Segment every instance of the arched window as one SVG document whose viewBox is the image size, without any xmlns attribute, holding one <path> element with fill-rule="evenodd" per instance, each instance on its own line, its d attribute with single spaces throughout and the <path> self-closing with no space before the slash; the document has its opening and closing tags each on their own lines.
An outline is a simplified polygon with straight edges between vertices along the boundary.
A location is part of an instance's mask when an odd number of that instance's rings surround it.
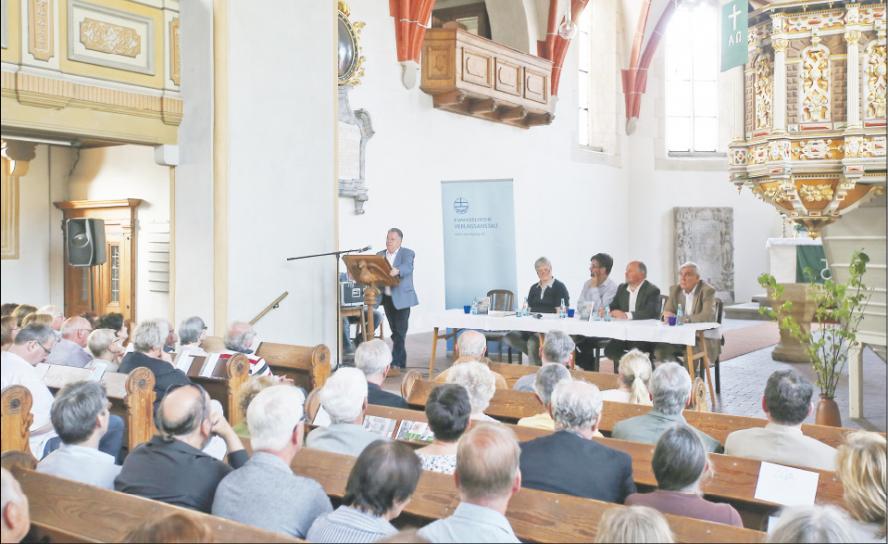
<svg viewBox="0 0 888 544">
<path fill-rule="evenodd" d="M 616 150 L 616 130 L 619 63 L 616 32 L 618 26 L 616 0 L 598 0 L 588 3 L 577 22 L 578 31 L 571 47 L 577 47 L 578 77 L 577 123 L 578 145 L 592 151 L 614 154 Z"/>
</svg>

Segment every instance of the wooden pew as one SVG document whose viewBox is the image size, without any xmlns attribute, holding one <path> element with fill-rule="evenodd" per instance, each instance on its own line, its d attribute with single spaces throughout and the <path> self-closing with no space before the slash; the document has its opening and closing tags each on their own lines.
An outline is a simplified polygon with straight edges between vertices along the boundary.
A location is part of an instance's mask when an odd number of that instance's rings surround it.
<svg viewBox="0 0 888 544">
<path fill-rule="evenodd" d="M 504 376 L 510 388 L 514 387 L 515 383 L 523 376 L 536 373 L 541 368 L 537 366 L 491 362 L 489 366 L 491 370 L 499 373 Z M 619 376 L 615 374 L 587 371 L 580 369 L 574 369 L 570 371 L 574 379 L 581 380 L 594 384 L 602 390 L 609 389 L 617 389 L 619 386 Z"/>
<path fill-rule="evenodd" d="M 33 416 L 31 412 L 33 401 L 31 393 L 26 387 L 19 385 L 12 385 L 3 389 L 0 395 L 0 448 L 3 452 L 14 451 L 25 453 L 30 456 L 31 452 L 29 444 L 29 429 L 33 421 Z"/>
<path fill-rule="evenodd" d="M 29 500 L 31 523 L 31 535 L 38 541 L 44 538 L 57 542 L 121 542 L 129 532 L 146 520 L 158 519 L 173 513 L 184 513 L 202 521 L 210 527 L 216 542 L 300 542 L 300 540 L 281 534 L 267 531 L 218 517 L 153 500 L 99 488 L 17 467 L 11 467 L 12 471 Z"/>
<path fill-rule="evenodd" d="M 210 376 L 201 376 L 201 371 L 206 361 L 206 357 L 200 356 L 194 358 L 187 374 L 191 381 L 204 387 L 212 399 L 217 400 L 222 404 L 226 418 L 232 426 L 238 425 L 245 417 L 240 408 L 239 393 L 240 387 L 250 379 L 250 361 L 244 354 L 238 354 L 229 358 L 217 361 Z"/>
<path fill-rule="evenodd" d="M 594 540 L 599 519 L 606 510 L 623 507 L 615 504 L 522 488 L 511 500 L 507 515 L 514 531 L 521 540 L 533 542 L 588 542 Z M 449 516 L 460 502 L 452 476 L 423 471 L 416 490 L 402 516 L 419 525 Z M 291 467 L 296 474 L 312 478 L 320 483 L 331 498 L 342 500 L 348 476 L 355 461 L 354 457 L 305 448 L 294 459 Z M 676 516 L 666 515 L 678 542 L 762 542 L 765 536 L 762 532 Z"/>
<path fill-rule="evenodd" d="M 307 392 L 322 386 L 331 374 L 331 357 L 329 348 L 322 344 L 311 347 L 265 342 L 261 342 L 256 354 L 267 362 L 275 375 L 283 375 L 292 379 L 296 385 L 301 387 Z"/>
</svg>

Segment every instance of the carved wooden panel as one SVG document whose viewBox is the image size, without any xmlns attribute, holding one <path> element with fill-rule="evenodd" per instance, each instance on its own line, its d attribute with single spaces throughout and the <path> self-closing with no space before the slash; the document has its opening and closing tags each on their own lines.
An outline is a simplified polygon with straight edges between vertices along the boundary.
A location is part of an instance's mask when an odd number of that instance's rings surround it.
<svg viewBox="0 0 888 544">
<path fill-rule="evenodd" d="M 68 59 L 75 61 L 129 71 L 150 74 L 155 74 L 155 62 L 154 49 L 157 22 L 156 18 L 118 10 L 80 0 L 71 0 L 68 7 L 67 33 L 68 37 L 67 52 Z"/>
<path fill-rule="evenodd" d="M 502 92 L 517 96 L 521 95 L 522 84 L 521 67 L 515 63 L 505 60 L 497 58 L 495 61 L 495 71 L 496 75 L 495 82 L 495 89 Z"/>
<path fill-rule="evenodd" d="M 53 37 L 54 31 L 54 26 L 53 5 L 51 0 L 30 0 L 28 10 L 28 43 L 29 53 L 37 60 L 47 61 L 51 59 L 53 55 L 54 43 Z"/>
<path fill-rule="evenodd" d="M 466 47 L 462 49 L 463 62 L 462 63 L 462 80 L 467 83 L 470 83 L 487 87 L 492 87 L 492 71 L 493 57 L 483 52 Z"/>
<path fill-rule="evenodd" d="M 424 68 L 423 72 L 429 80 L 442 80 L 449 81 L 453 79 L 455 66 L 452 60 L 453 54 L 453 47 L 444 45 L 438 45 L 427 48 L 422 58 Z"/>
<path fill-rule="evenodd" d="M 19 255 L 19 178 L 10 174 L 10 161 L 2 157 L 2 179 L 0 204 L 2 204 L 2 227 L 0 231 L 2 235 L 2 250 L 0 250 L 0 259 L 18 259 Z"/>
<path fill-rule="evenodd" d="M 524 95 L 525 98 L 541 104 L 547 104 L 549 101 L 549 74 L 525 68 L 524 87 L 525 88 Z"/>
</svg>

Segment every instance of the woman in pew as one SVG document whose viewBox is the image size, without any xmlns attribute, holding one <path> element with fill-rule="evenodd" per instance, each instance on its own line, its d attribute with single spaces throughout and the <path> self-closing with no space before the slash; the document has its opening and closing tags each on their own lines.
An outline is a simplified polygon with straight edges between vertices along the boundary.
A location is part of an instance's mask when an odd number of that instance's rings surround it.
<svg viewBox="0 0 888 544">
<path fill-rule="evenodd" d="M 713 475 L 707 458 L 707 454 L 697 433 L 685 426 L 676 426 L 665 432 L 657 443 L 652 461 L 653 471 L 658 483 L 658 490 L 647 494 L 633 494 L 627 498 L 625 504 L 647 506 L 668 514 L 674 514 L 698 519 L 742 527 L 742 521 L 739 514 L 731 505 L 711 502 L 701 497 L 701 487 L 704 480 Z"/>
<path fill-rule="evenodd" d="M 632 349 L 621 358 L 619 364 L 619 389 L 602 390 L 602 396 L 604 401 L 620 402 L 636 404 L 651 405 L 651 396 L 648 388 L 652 372 L 652 366 L 648 356 L 637 349 Z"/>
<path fill-rule="evenodd" d="M 656 510 L 642 506 L 633 506 L 629 507 L 609 509 L 600 517 L 595 543 L 673 543 L 674 539 L 666 519 Z"/>
<path fill-rule="evenodd" d="M 331 513 L 321 516 L 313 523 L 306 536 L 307 541 L 325 543 L 354 542 L 358 543 L 371 542 L 396 534 L 398 530 L 389 522 L 403 511 L 415 490 L 422 470 L 420 460 L 408 445 L 397 442 L 378 440 L 367 446 L 357 459 L 349 476 L 342 505 Z"/>
<path fill-rule="evenodd" d="M 15 337 L 19 330 L 16 317 L 11 316 L 4 316 L 0 321 L 0 345 L 0 350 L 7 351 L 14 341 Z"/>
<path fill-rule="evenodd" d="M 456 384 L 444 384 L 433 389 L 428 398 L 425 409 L 429 427 L 434 434 L 434 440 L 431 444 L 416 451 L 421 461 L 423 470 L 427 470 L 452 475 L 456 467 L 456 456 L 458 441 L 468 427 L 471 413 L 471 406 L 468 394 L 464 388 Z"/>
<path fill-rule="evenodd" d="M 484 413 L 488 407 L 496 389 L 495 385 L 496 381 L 492 371 L 487 366 L 477 362 L 469 362 L 451 367 L 447 379 L 447 383 L 461 385 L 467 391 L 472 409 L 470 419 L 475 421 L 497 423 L 498 421 Z"/>
<path fill-rule="evenodd" d="M 857 431 L 848 436 L 845 443 L 838 448 L 836 473 L 843 486 L 845 505 L 852 519 L 849 525 L 855 542 L 886 542 L 886 438 L 878 433 L 863 431 Z"/>
<path fill-rule="evenodd" d="M 769 534 L 767 542 L 772 543 L 797 543 L 801 544 L 830 543 L 837 544 L 857 542 L 851 535 L 848 518 L 842 510 L 834 506 L 814 505 L 790 508 L 783 511 L 774 528 Z"/>
<path fill-rule="evenodd" d="M 114 330 L 122 345 L 126 347 L 128 338 L 128 325 L 122 314 L 113 312 L 102 315 L 96 322 L 96 329 L 103 328 Z"/>
</svg>

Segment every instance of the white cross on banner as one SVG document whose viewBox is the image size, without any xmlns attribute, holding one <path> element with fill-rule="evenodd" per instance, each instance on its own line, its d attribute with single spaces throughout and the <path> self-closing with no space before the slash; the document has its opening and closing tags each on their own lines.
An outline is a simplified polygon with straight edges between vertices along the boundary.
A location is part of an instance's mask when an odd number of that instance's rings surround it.
<svg viewBox="0 0 888 544">
<path fill-rule="evenodd" d="M 748 59 L 748 0 L 731 0 L 722 6 L 722 19 L 721 68 L 722 72 L 747 63 Z"/>
</svg>

